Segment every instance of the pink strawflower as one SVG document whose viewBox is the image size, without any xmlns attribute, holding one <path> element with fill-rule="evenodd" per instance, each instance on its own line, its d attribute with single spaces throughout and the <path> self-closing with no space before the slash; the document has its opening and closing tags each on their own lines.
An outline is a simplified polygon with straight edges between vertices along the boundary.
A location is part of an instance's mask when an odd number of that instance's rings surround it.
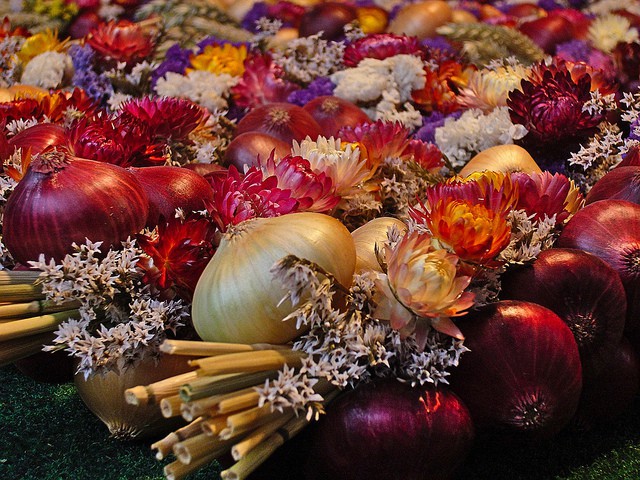
<svg viewBox="0 0 640 480">
<path fill-rule="evenodd" d="M 402 158 L 416 163 L 423 169 L 431 172 L 436 173 L 444 166 L 444 162 L 442 153 L 436 145 L 432 143 L 423 141 L 416 139 L 411 139 L 402 153 Z"/>
<path fill-rule="evenodd" d="M 349 142 L 357 144 L 361 153 L 361 157 L 366 159 L 368 168 L 374 172 L 378 167 L 386 158 L 395 157 L 401 157 L 409 144 L 409 135 L 410 131 L 399 122 L 390 122 L 379 120 L 374 123 L 366 123 L 358 125 L 354 127 L 344 127 L 339 131 L 338 136 L 343 142 Z"/>
<path fill-rule="evenodd" d="M 392 33 L 381 33 L 368 35 L 351 43 L 345 48 L 343 60 L 346 67 L 353 67 L 357 66 L 359 62 L 365 58 L 371 58 L 381 60 L 400 54 L 412 54 L 421 52 L 421 46 L 418 38 L 401 35 L 396 35 Z"/>
</svg>

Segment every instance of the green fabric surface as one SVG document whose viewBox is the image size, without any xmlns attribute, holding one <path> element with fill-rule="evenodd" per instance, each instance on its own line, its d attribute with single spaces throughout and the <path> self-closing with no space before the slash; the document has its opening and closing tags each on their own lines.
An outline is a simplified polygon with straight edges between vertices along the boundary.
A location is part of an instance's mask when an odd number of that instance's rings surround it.
<svg viewBox="0 0 640 480">
<path fill-rule="evenodd" d="M 5 480 L 102 480 L 159 480 L 164 478 L 162 471 L 164 463 L 156 461 L 147 442 L 130 443 L 111 439 L 105 426 L 86 409 L 72 384 L 52 385 L 37 382 L 18 372 L 13 366 L 0 368 L 0 479 Z M 640 478 L 640 399 L 637 399 L 626 414 L 607 427 L 586 433 L 564 432 L 549 442 L 535 447 L 512 445 L 506 447 L 479 440 L 455 480 L 560 480 L 636 480 Z M 219 466 L 215 463 L 187 478 L 190 480 L 219 479 Z"/>
</svg>

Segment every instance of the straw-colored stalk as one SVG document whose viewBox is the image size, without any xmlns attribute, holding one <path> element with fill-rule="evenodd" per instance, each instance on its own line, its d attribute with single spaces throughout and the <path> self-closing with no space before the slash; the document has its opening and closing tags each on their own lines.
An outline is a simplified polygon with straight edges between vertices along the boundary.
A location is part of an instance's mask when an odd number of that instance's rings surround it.
<svg viewBox="0 0 640 480">
<path fill-rule="evenodd" d="M 201 458 L 214 454 L 214 457 L 218 457 L 228 452 L 231 447 L 232 441 L 222 440 L 203 433 L 196 435 L 177 443 L 173 447 L 173 452 L 180 461 L 185 464 L 189 464 Z"/>
<path fill-rule="evenodd" d="M 214 376 L 202 376 L 187 384 L 183 385 L 180 389 L 180 394 L 185 402 L 189 402 L 215 395 L 223 394 L 236 391 L 251 386 L 261 385 L 267 379 L 274 378 L 277 374 L 276 370 L 250 373 L 240 373 L 226 374 Z"/>
<path fill-rule="evenodd" d="M 5 302 L 28 302 L 40 299 L 44 299 L 45 297 L 40 286 L 27 283 L 17 283 L 15 284 L 8 284 L 0 285 L 0 301 Z"/>
<path fill-rule="evenodd" d="M 283 414 L 273 421 L 263 425 L 252 432 L 243 440 L 232 447 L 231 452 L 232 456 L 235 461 L 238 461 L 245 457 L 248 453 L 276 432 L 294 417 L 294 413 L 292 411 L 286 414 Z"/>
<path fill-rule="evenodd" d="M 8 303 L 0 306 L 0 322 L 2 319 L 9 320 L 13 320 L 24 317 L 57 312 L 79 308 L 80 304 L 80 301 L 66 302 L 61 304 L 57 304 L 47 300 L 34 300 L 34 301 L 23 303 Z"/>
<path fill-rule="evenodd" d="M 302 359 L 307 355 L 305 353 L 291 350 L 263 350 L 228 354 L 193 360 L 189 363 L 198 367 L 197 373 L 202 376 L 209 375 L 218 375 L 226 373 L 253 372 L 271 370 L 276 370 L 282 368 L 285 364 L 291 367 L 300 367 Z"/>
<path fill-rule="evenodd" d="M 165 476 L 167 480 L 182 480 L 190 474 L 203 467 L 215 459 L 217 455 L 214 452 L 198 459 L 193 460 L 189 464 L 185 464 L 179 460 L 177 460 L 165 466 L 163 470 Z"/>
<path fill-rule="evenodd" d="M 198 416 L 204 415 L 213 416 L 220 413 L 229 413 L 235 411 L 243 410 L 257 406 L 260 397 L 254 385 L 246 388 L 225 394 L 208 397 L 191 402 L 183 403 L 180 409 L 184 418 L 189 421 Z"/>
<path fill-rule="evenodd" d="M 156 451 L 156 460 L 162 460 L 173 451 L 173 446 L 177 443 L 191 437 L 202 433 L 203 428 L 202 427 L 204 420 L 201 416 L 185 426 L 169 434 L 162 439 L 152 444 L 151 449 Z"/>
<path fill-rule="evenodd" d="M 210 436 L 219 435 L 221 431 L 227 427 L 227 419 L 229 416 L 229 414 L 221 414 L 215 416 L 204 419 L 201 426 L 203 432 Z"/>
<path fill-rule="evenodd" d="M 164 418 L 171 418 L 179 416 L 182 403 L 182 400 L 178 394 L 170 396 L 163 398 L 160 402 L 160 409 L 162 414 Z M 194 419 L 193 417 L 188 421 L 193 421 Z"/>
<path fill-rule="evenodd" d="M 11 271 L 7 270 L 0 270 L 0 286 L 8 285 L 23 284 L 33 284 L 38 278 L 41 272 L 38 271 L 22 270 Z"/>
<path fill-rule="evenodd" d="M 157 404 L 164 398 L 178 394 L 181 388 L 185 383 L 189 383 L 197 378 L 197 373 L 194 371 L 178 375 L 144 386 L 138 386 L 125 390 L 125 399 L 128 404 L 142 406 Z"/>
<path fill-rule="evenodd" d="M 0 342 L 0 367 L 10 364 L 16 361 L 33 355 L 41 351 L 43 346 L 51 342 L 54 338 L 51 333 L 44 333 L 3 342 Z"/>
<path fill-rule="evenodd" d="M 254 429 L 279 418 L 284 413 L 279 411 L 272 411 L 272 406 L 270 402 L 266 402 L 263 406 L 255 407 L 229 416 L 227 420 L 227 428 L 221 431 L 219 435 L 221 439 L 229 439 Z"/>
<path fill-rule="evenodd" d="M 81 318 L 78 309 L 73 310 L 67 310 L 60 312 L 6 322 L 0 323 L 0 342 L 26 337 L 46 332 L 53 332 L 61 322 L 71 318 L 76 319 Z"/>
<path fill-rule="evenodd" d="M 211 356 L 222 355 L 232 353 L 246 352 L 262 350 L 291 349 L 286 345 L 258 344 L 244 344 L 180 340 L 167 339 L 160 346 L 160 351 L 170 354 L 196 356 Z"/>
</svg>

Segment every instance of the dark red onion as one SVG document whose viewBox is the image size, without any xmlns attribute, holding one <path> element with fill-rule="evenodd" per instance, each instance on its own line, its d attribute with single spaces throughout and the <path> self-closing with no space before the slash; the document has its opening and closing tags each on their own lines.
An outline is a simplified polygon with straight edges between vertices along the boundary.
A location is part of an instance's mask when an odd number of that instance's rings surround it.
<svg viewBox="0 0 640 480">
<path fill-rule="evenodd" d="M 335 40 L 344 36 L 344 26 L 357 19 L 357 12 L 354 6 L 339 2 L 328 1 L 317 3 L 301 16 L 299 26 L 299 37 L 305 37 L 322 32 L 321 37 L 330 40 Z"/>
<path fill-rule="evenodd" d="M 556 243 L 557 247 L 576 248 L 592 253 L 606 262 L 619 274 L 625 289 L 627 300 L 627 310 L 625 331 L 628 335 L 637 330 L 640 323 L 640 205 L 624 200 L 609 199 L 598 201 L 585 206 L 574 215 L 565 226 Z"/>
<path fill-rule="evenodd" d="M 33 160 L 25 175 L 11 194 L 5 207 L 3 230 L 5 245 L 16 260 L 25 265 L 30 260 L 37 260 L 40 254 L 59 260 L 73 251 L 72 243 L 84 244 L 86 237 L 94 242 L 103 241 L 103 250 L 112 246 L 119 246 L 120 242 L 137 233 L 144 227 L 148 213 L 148 199 L 142 187 L 133 174 L 118 166 L 79 158 L 55 149 L 43 153 Z"/>
<path fill-rule="evenodd" d="M 541 48 L 548 54 L 554 55 L 557 44 L 559 44 L 573 39 L 573 31 L 571 22 L 562 16 L 556 15 L 550 15 L 523 23 L 518 27 L 520 31 L 530 38 Z"/>
<path fill-rule="evenodd" d="M 274 159 L 280 159 L 291 153 L 291 144 L 273 136 L 268 134 L 256 131 L 250 131 L 236 136 L 230 143 L 224 154 L 223 161 L 225 166 L 234 165 L 242 173 L 245 166 L 250 167 L 258 165 L 257 159 L 259 155 L 261 160 L 266 160 L 274 150 Z"/>
<path fill-rule="evenodd" d="M 585 378 L 592 377 L 601 371 L 604 365 L 617 348 L 622 337 L 625 322 L 626 308 L 626 298 L 624 288 L 617 272 L 601 259 L 584 251 L 576 249 L 553 248 L 542 252 L 532 264 L 519 268 L 512 268 L 501 277 L 502 288 L 500 298 L 533 302 L 548 308 L 558 315 L 571 329 L 578 346 Z"/>
<path fill-rule="evenodd" d="M 73 39 L 79 39 L 85 37 L 102 22 L 102 20 L 95 10 L 87 10 L 77 15 L 68 27 L 66 31 L 69 36 Z"/>
<path fill-rule="evenodd" d="M 142 186 L 149 200 L 149 210 L 146 225 L 151 228 L 157 225 L 161 216 L 167 219 L 174 217 L 176 209 L 181 208 L 186 214 L 205 209 L 205 201 L 213 202 L 213 191 L 208 181 L 202 176 L 191 170 L 175 166 L 157 166 L 153 167 L 131 168 L 129 170 L 134 174 Z"/>
<path fill-rule="evenodd" d="M 640 166 L 640 146 L 636 146 L 630 147 L 625 154 L 622 155 L 622 161 L 614 168 L 620 168 L 628 166 Z"/>
<path fill-rule="evenodd" d="M 197 173 L 202 176 L 209 174 L 220 172 L 226 172 L 226 168 L 216 163 L 204 163 L 196 162 L 194 163 L 190 163 L 183 165 L 183 169 L 184 168 L 191 170 Z"/>
<path fill-rule="evenodd" d="M 550 438 L 566 426 L 576 411 L 582 384 L 582 374 L 578 348 L 570 329 L 555 313 L 545 307 L 529 302 L 505 300 L 476 309 L 461 318 L 456 323 L 466 338 L 465 345 L 471 350 L 461 357 L 459 366 L 453 370 L 450 379 L 451 388 L 468 407 L 477 427 L 487 432 L 497 432 L 505 437 L 526 441 L 536 441 Z"/>
<path fill-rule="evenodd" d="M 363 123 L 371 123 L 371 120 L 365 112 L 359 107 L 350 101 L 334 96 L 317 96 L 302 107 L 318 122 L 322 130 L 322 135 L 326 137 L 336 137 L 339 130 L 343 127 L 354 127 Z"/>
<path fill-rule="evenodd" d="M 277 138 L 290 145 L 293 140 L 301 141 L 308 136 L 314 141 L 321 133 L 321 128 L 311 115 L 301 107 L 293 104 L 281 102 L 276 102 L 257 106 L 244 116 L 237 124 L 236 136 L 249 131 L 256 131 L 268 134 Z"/>
<path fill-rule="evenodd" d="M 599 200 L 610 199 L 619 199 L 626 200 L 640 205 L 640 166 L 623 166 L 611 170 L 596 182 L 586 195 L 585 203 L 589 204 Z"/>
<path fill-rule="evenodd" d="M 25 151 L 30 148 L 32 155 L 40 154 L 46 148 L 50 146 L 60 146 L 66 144 L 67 140 L 64 128 L 59 125 L 51 123 L 40 123 L 21 131 L 9 139 L 9 145 L 15 148 L 21 148 Z"/>
<path fill-rule="evenodd" d="M 337 479 L 346 480 L 409 479 L 413 480 L 446 479 L 464 459 L 470 448 L 474 437 L 474 429 L 468 410 L 455 394 L 444 388 L 415 388 L 394 379 L 385 379 L 365 384 L 344 394 L 329 405 L 326 414 L 320 420 L 311 442 L 307 478 L 315 480 Z"/>
<path fill-rule="evenodd" d="M 594 378 L 584 383 L 580 402 L 574 420 L 575 425 L 580 429 L 587 430 L 599 426 L 604 426 L 626 411 L 640 390 L 640 358 L 627 339 L 623 338 L 618 348 L 614 350 L 605 368 Z"/>
</svg>

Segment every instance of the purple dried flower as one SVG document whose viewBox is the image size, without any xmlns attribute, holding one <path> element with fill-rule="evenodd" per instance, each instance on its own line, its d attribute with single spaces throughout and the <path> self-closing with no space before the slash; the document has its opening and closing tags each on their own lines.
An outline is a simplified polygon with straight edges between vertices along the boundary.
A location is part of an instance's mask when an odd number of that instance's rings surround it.
<svg viewBox="0 0 640 480">
<path fill-rule="evenodd" d="M 318 77 L 311 82 L 306 89 L 302 89 L 294 91 L 288 96 L 287 101 L 300 106 L 304 105 L 315 98 L 320 96 L 333 95 L 335 84 L 327 77 Z"/>
</svg>

